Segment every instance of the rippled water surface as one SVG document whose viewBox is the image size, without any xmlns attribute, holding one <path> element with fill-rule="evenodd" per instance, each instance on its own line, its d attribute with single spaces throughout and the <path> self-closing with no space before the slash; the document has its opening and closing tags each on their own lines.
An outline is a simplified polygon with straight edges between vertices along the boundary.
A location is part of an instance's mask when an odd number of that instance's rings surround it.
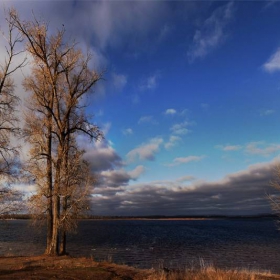
<svg viewBox="0 0 280 280">
<path fill-rule="evenodd" d="M 171 267 L 194 266 L 198 264 L 200 259 L 219 267 L 238 267 L 265 270 L 280 273 L 279 263 L 280 259 L 280 234 L 273 220 L 264 219 L 262 220 L 195 220 L 189 221 L 185 220 L 169 221 L 134 220 L 112 221 L 80 221 L 78 233 L 68 237 L 68 252 L 75 256 L 91 256 L 97 260 L 111 260 L 117 263 L 132 265 L 137 267 L 146 268 L 157 267 L 161 265 Z M 43 254 L 45 246 L 45 230 L 32 227 L 28 221 L 22 220 L 7 221 L 0 221 L 0 255 L 26 255 Z"/>
</svg>

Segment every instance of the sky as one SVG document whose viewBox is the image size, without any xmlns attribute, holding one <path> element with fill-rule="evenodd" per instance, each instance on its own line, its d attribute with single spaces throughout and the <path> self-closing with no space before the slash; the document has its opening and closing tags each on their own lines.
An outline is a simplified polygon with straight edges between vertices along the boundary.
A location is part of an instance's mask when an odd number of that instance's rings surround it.
<svg viewBox="0 0 280 280">
<path fill-rule="evenodd" d="M 271 185 L 279 159 L 280 141 L 280 1 L 113 1 L 0 1 L 2 7 L 8 8 L 14 5 L 22 19 L 32 19 L 32 13 L 48 22 L 51 33 L 65 26 L 67 39 L 75 39 L 84 51 L 89 50 L 93 56 L 90 66 L 103 74 L 103 78 L 89 95 L 87 113 L 94 115 L 93 122 L 102 128 L 106 138 L 102 141 L 90 143 L 80 136 L 79 143 L 86 151 L 85 158 L 90 162 L 92 172 L 99 178 L 92 195 L 92 214 L 98 215 L 245 215 L 271 213 L 268 195 L 275 193 Z M 16 78 L 18 95 L 23 99 L 26 95 L 20 84 L 20 75 L 29 73 L 28 65 Z M 2 8 L 0 24 L 5 25 Z M 28 154 L 27 146 L 22 152 Z"/>
</svg>

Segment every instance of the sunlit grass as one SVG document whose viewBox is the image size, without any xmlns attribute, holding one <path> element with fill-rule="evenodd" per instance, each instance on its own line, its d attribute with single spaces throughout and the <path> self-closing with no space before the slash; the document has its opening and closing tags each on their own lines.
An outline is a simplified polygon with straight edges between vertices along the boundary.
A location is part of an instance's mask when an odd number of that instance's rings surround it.
<svg viewBox="0 0 280 280">
<path fill-rule="evenodd" d="M 251 280 L 272 279 L 280 279 L 280 278 L 274 277 L 269 271 L 261 272 L 256 270 L 238 269 L 228 269 L 228 270 L 216 268 L 211 265 L 203 265 L 198 269 L 193 268 L 189 269 L 181 270 L 171 270 L 164 268 L 152 274 L 147 280 Z"/>
</svg>

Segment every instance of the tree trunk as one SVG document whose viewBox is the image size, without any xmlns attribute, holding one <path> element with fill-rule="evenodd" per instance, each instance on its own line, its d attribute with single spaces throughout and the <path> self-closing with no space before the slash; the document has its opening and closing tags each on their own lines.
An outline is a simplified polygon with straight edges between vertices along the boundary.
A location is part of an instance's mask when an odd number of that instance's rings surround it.
<svg viewBox="0 0 280 280">
<path fill-rule="evenodd" d="M 63 225 L 62 228 L 61 233 L 60 248 L 60 252 L 59 250 L 60 255 L 65 255 L 67 254 L 66 249 L 66 234 L 67 236 L 66 231 L 66 225 Z M 63 211 L 62 215 L 66 215 L 67 200 L 65 196 L 63 199 Z"/>
<path fill-rule="evenodd" d="M 61 235 L 60 246 L 60 254 L 63 255 L 67 254 L 66 249 L 66 236 L 67 232 L 66 223 L 65 219 L 67 219 L 67 198 L 68 194 L 69 178 L 68 163 L 69 157 L 70 137 L 68 134 L 65 140 L 65 151 L 63 154 L 65 158 L 64 159 L 64 173 L 66 177 L 66 179 L 64 187 L 64 195 L 62 203 L 62 215 L 64 218 Z M 69 131 L 69 119 L 67 119 L 67 131 Z"/>
<path fill-rule="evenodd" d="M 53 231 L 53 201 L 52 194 L 53 196 L 52 176 L 52 136 L 51 134 L 52 126 L 51 122 L 52 118 L 51 113 L 49 113 L 48 118 L 49 122 L 48 133 L 48 148 L 47 155 L 48 153 L 47 164 L 48 188 L 47 195 L 48 195 L 47 199 L 48 203 L 47 216 L 47 245 L 45 253 L 49 254 L 51 250 L 51 246 Z"/>
<path fill-rule="evenodd" d="M 53 222 L 52 235 L 52 239 L 51 241 L 49 254 L 52 255 L 58 255 L 59 253 L 59 204 L 60 204 L 58 195 L 55 195 L 53 199 Z"/>
<path fill-rule="evenodd" d="M 52 238 L 50 252 L 51 255 L 58 255 L 59 253 L 59 234 L 60 214 L 60 189 L 61 163 L 60 154 L 58 154 L 58 158 L 57 162 L 55 178 L 53 193 L 53 219 Z"/>
<path fill-rule="evenodd" d="M 64 229 L 61 235 L 60 246 L 60 255 L 67 255 L 66 248 L 66 232 Z"/>
</svg>

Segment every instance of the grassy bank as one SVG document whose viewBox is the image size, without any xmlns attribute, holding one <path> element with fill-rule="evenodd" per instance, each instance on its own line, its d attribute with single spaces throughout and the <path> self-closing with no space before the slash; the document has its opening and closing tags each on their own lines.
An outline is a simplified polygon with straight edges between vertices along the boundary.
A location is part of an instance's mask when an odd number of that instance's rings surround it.
<svg viewBox="0 0 280 280">
<path fill-rule="evenodd" d="M 149 280 L 259 280 L 280 279 L 280 275 L 274 275 L 270 273 L 262 273 L 257 271 L 239 270 L 225 270 L 219 269 L 212 267 L 196 270 L 174 271 L 166 271 L 162 270 L 162 271 L 155 272 L 150 276 Z"/>
<path fill-rule="evenodd" d="M 280 279 L 280 275 L 273 275 L 268 273 L 264 274 L 257 272 L 247 271 L 227 270 L 216 269 L 212 267 L 204 267 L 198 270 L 172 271 L 164 269 L 158 271 L 138 269 L 131 267 L 105 262 L 95 262 L 94 260 L 86 258 L 72 258 L 68 256 L 58 257 L 36 256 L 32 257 L 0 257 L 0 279 L 11 279 L 15 280 L 24 279 L 36 279 L 45 280 L 49 279 L 78 280 L 88 279 L 97 280 L 179 280 L 259 280 Z"/>
</svg>

